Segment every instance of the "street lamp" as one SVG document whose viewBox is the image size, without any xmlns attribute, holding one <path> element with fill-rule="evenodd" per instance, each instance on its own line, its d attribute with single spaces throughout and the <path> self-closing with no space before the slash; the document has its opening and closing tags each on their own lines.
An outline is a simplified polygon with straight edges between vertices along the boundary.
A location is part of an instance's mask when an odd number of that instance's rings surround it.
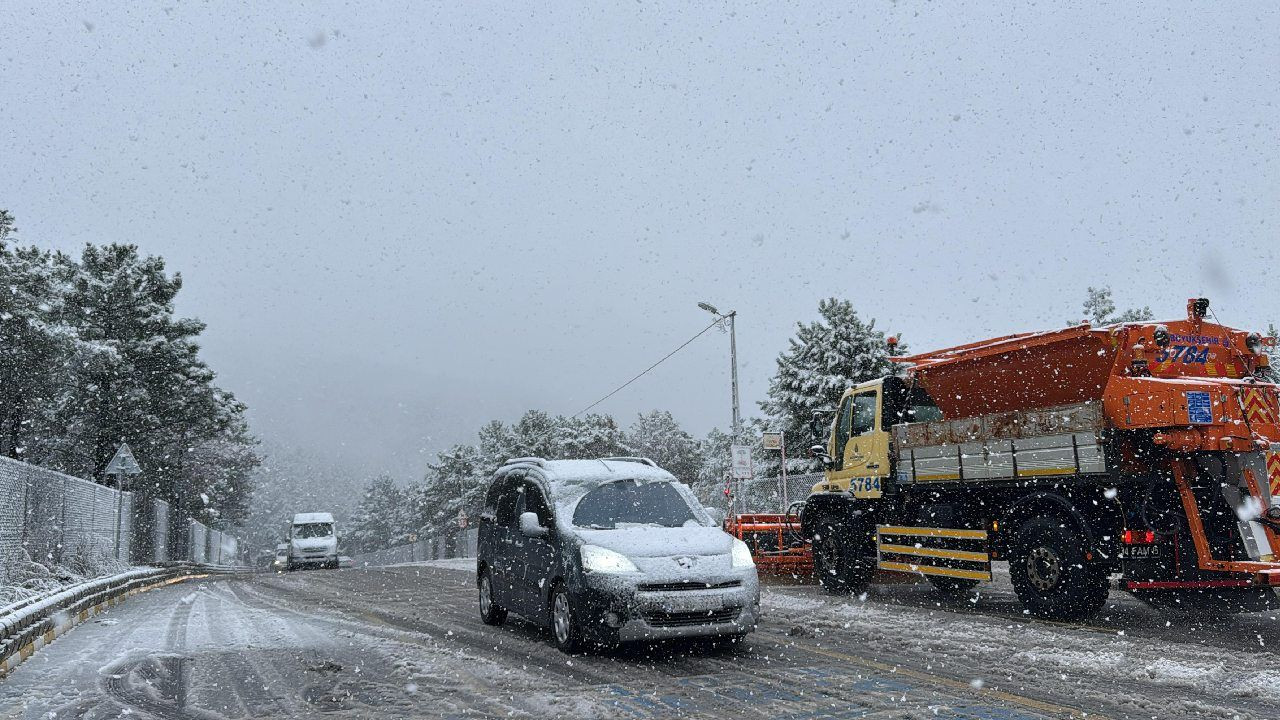
<svg viewBox="0 0 1280 720">
<path fill-rule="evenodd" d="M 736 311 L 731 311 L 727 313 L 722 313 L 714 306 L 705 302 L 699 302 L 698 307 L 714 315 L 722 320 L 727 320 L 730 332 L 732 403 L 732 429 L 735 439 L 741 430 L 739 400 L 738 371 L 736 355 L 736 334 L 735 325 Z"/>
</svg>

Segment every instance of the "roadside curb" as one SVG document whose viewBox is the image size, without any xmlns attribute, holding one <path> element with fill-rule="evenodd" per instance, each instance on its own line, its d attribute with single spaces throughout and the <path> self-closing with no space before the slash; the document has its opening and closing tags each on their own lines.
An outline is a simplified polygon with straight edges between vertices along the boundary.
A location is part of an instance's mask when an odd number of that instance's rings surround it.
<svg viewBox="0 0 1280 720">
<path fill-rule="evenodd" d="M 153 572 L 133 573 L 91 581 L 45 597 L 29 601 L 16 611 L 0 617 L 0 680 L 6 676 L 36 652 L 73 628 L 133 595 L 153 589 L 189 580 L 236 572 L 229 567 L 183 567 L 157 568 Z"/>
</svg>

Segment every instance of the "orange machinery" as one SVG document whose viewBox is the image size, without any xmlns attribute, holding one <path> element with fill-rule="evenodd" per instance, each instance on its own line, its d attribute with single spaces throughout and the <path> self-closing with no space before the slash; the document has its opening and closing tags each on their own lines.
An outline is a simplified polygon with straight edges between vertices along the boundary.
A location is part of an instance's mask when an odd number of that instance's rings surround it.
<svg viewBox="0 0 1280 720">
<path fill-rule="evenodd" d="M 797 516 L 789 513 L 748 513 L 731 516 L 725 520 L 725 531 L 744 541 L 750 548 L 759 571 L 768 575 L 801 578 L 811 577 L 813 572 L 813 560 L 809 543 L 804 540 Z"/>
</svg>

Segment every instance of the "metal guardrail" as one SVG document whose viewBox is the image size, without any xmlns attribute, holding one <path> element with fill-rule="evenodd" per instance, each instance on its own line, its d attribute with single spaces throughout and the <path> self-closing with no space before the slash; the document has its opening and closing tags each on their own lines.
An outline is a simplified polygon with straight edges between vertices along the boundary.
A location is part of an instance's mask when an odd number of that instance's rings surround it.
<svg viewBox="0 0 1280 720">
<path fill-rule="evenodd" d="M 0 609 L 0 677 L 4 676 L 37 650 L 68 630 L 128 596 L 137 592 L 194 577 L 204 577 L 215 573 L 244 572 L 243 568 L 178 564 L 171 566 L 135 571 L 88 581 L 42 596 L 24 599 Z"/>
</svg>

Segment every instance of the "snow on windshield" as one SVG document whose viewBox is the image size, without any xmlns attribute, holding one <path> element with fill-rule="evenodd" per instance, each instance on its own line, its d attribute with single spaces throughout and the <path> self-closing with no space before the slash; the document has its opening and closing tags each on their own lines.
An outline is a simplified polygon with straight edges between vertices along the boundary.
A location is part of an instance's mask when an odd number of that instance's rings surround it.
<svg viewBox="0 0 1280 720">
<path fill-rule="evenodd" d="M 581 498 L 573 515 L 574 526 L 596 529 L 614 529 L 620 526 L 647 525 L 665 527 L 676 527 L 698 522 L 690 505 L 672 484 L 663 482 L 639 483 L 633 480 L 604 483 Z"/>
<path fill-rule="evenodd" d="M 556 516 L 565 520 L 567 525 L 584 526 L 574 520 L 579 502 L 603 485 L 624 480 L 637 486 L 662 485 L 681 499 L 690 514 L 686 519 L 691 519 L 702 525 L 716 525 L 703 508 L 688 486 L 664 469 L 638 463 L 596 460 L 556 460 L 546 463 L 551 501 L 556 508 Z M 619 520 L 624 523 L 633 521 Z"/>
<path fill-rule="evenodd" d="M 309 523 L 294 526 L 294 538 L 303 539 L 327 537 L 332 534 L 331 525 L 323 523 Z"/>
</svg>

